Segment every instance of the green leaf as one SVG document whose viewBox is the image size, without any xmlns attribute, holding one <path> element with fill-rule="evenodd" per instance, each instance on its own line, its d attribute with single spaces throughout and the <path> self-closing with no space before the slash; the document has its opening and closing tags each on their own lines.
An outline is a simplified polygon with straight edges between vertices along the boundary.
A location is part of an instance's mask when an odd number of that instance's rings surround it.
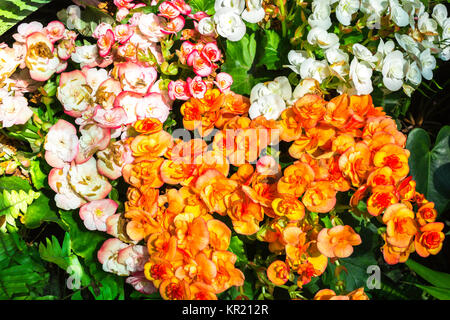
<svg viewBox="0 0 450 320">
<path fill-rule="evenodd" d="M 214 7 L 215 1 L 213 0 L 192 0 L 188 2 L 190 3 L 189 4 L 193 10 L 192 14 L 193 13 L 197 13 L 195 12 L 203 11 L 210 15 L 213 15 L 215 12 Z"/>
<path fill-rule="evenodd" d="M 238 42 L 227 41 L 226 56 L 225 62 L 222 66 L 222 71 L 229 73 L 233 78 L 233 83 L 231 90 L 241 94 L 249 94 L 255 82 L 254 77 L 248 73 L 253 64 L 256 52 L 256 46 L 257 46 L 254 32 L 251 35 L 247 34 Z"/>
<path fill-rule="evenodd" d="M 247 256 L 245 250 L 243 241 L 237 236 L 232 236 L 231 239 L 230 244 L 228 250 L 235 254 L 237 257 L 236 265 L 240 265 L 243 266 L 247 264 L 248 262 Z"/>
<path fill-rule="evenodd" d="M 41 193 L 39 197 L 29 206 L 24 216 L 23 221 L 26 227 L 31 229 L 39 227 L 43 222 L 55 222 L 59 224 L 62 222 L 57 215 L 55 211 L 50 205 L 52 202 L 52 200 L 42 193 Z"/>
<path fill-rule="evenodd" d="M 408 259 L 405 264 L 412 270 L 418 274 L 421 277 L 427 281 L 431 284 L 437 287 L 443 288 L 450 289 L 450 274 L 437 271 L 435 271 L 420 264 L 416 262 L 411 259 Z"/>
<path fill-rule="evenodd" d="M 257 66 L 265 65 L 268 70 L 275 70 L 279 69 L 280 65 L 279 45 L 281 39 L 279 35 L 276 31 L 272 30 L 265 30 L 265 35 L 263 43 L 264 53 L 262 59 L 258 62 Z"/>
<path fill-rule="evenodd" d="M 417 284 L 414 285 L 422 289 L 429 294 L 436 298 L 440 300 L 450 300 L 450 289 L 446 288 L 442 288 L 430 286 L 426 286 Z"/>
<path fill-rule="evenodd" d="M 27 181 L 16 176 L 7 176 L 5 177 L 1 177 L 0 180 L 0 191 L 5 190 L 22 190 L 27 192 L 32 189 L 30 185 Z"/>
<path fill-rule="evenodd" d="M 47 180 L 47 174 L 45 174 L 42 170 L 40 166 L 41 162 L 37 160 L 33 160 L 31 161 L 30 170 L 31 177 L 34 187 L 39 190 L 44 187 Z"/>
<path fill-rule="evenodd" d="M 450 126 L 443 126 L 438 134 L 434 147 L 431 147 L 430 137 L 426 131 L 420 128 L 413 129 L 409 134 L 406 145 L 407 149 L 411 152 L 409 159 L 409 164 L 411 173 L 416 182 L 416 187 L 417 191 L 423 193 L 428 200 L 434 202 L 436 210 L 440 213 L 444 212 L 449 205 L 450 201 Z"/>
</svg>

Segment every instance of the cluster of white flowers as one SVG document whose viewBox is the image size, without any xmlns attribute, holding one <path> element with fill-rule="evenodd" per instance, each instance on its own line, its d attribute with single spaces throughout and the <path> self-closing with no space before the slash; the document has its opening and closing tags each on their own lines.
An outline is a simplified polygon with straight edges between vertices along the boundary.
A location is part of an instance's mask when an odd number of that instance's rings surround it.
<svg viewBox="0 0 450 320">
<path fill-rule="evenodd" d="M 403 90 L 409 96 L 421 82 L 423 78 L 431 81 L 433 74 L 433 70 L 436 66 L 436 56 L 445 61 L 450 60 L 450 21 L 446 8 L 443 4 L 439 4 L 434 7 L 431 15 L 426 11 L 423 3 L 418 0 L 344 0 L 340 1 L 332 0 L 313 0 L 312 5 L 312 12 L 308 19 L 308 23 L 311 28 L 307 35 L 307 42 L 311 45 L 322 49 L 326 58 L 317 61 L 312 52 L 300 50 L 293 50 L 288 53 L 289 67 L 303 79 L 315 79 L 321 83 L 332 75 L 342 80 L 342 85 L 337 89 L 341 92 L 360 95 L 369 94 L 373 91 L 372 77 L 375 71 L 381 73 L 384 86 L 391 91 Z M 352 57 L 340 47 L 338 35 L 328 31 L 332 25 L 330 16 L 334 5 L 336 17 L 341 24 L 345 26 L 350 25 L 354 14 L 360 11 L 365 15 L 366 26 L 371 29 L 377 29 L 382 28 L 380 22 L 383 15 L 389 15 L 391 21 L 399 27 L 408 27 L 409 33 L 395 33 L 395 39 L 384 42 L 381 38 L 376 52 L 374 53 L 360 43 L 354 43 L 351 52 Z"/>
<path fill-rule="evenodd" d="M 231 41 L 238 41 L 243 38 L 246 32 L 246 28 L 244 20 L 250 23 L 258 23 L 265 17 L 265 11 L 262 5 L 262 0 L 215 0 L 215 16 L 202 19 L 199 26 L 199 32 L 206 35 L 211 33 L 215 29 L 219 35 Z"/>
</svg>

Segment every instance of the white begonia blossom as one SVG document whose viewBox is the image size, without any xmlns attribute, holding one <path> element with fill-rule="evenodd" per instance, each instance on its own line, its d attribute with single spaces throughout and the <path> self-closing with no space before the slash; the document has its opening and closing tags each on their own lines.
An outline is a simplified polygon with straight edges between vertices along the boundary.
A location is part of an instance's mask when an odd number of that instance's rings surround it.
<svg viewBox="0 0 450 320">
<path fill-rule="evenodd" d="M 346 26 L 350 25 L 352 16 L 354 13 L 358 12 L 360 5 L 360 1 L 358 0 L 340 0 L 336 8 L 336 17 L 340 23 Z"/>
<path fill-rule="evenodd" d="M 275 94 L 279 95 L 282 99 L 286 101 L 292 98 L 292 88 L 287 77 L 283 76 L 278 76 L 280 77 L 276 77 L 273 81 L 271 81 L 266 85 L 269 90 L 274 94 Z"/>
<path fill-rule="evenodd" d="M 290 50 L 288 54 L 288 60 L 290 64 L 291 65 L 286 65 L 283 67 L 288 67 L 294 72 L 298 74 L 300 74 L 300 69 L 301 65 L 308 57 L 308 55 L 306 51 L 302 50 Z"/>
<path fill-rule="evenodd" d="M 209 35 L 214 35 L 216 31 L 214 21 L 212 17 L 206 17 L 202 19 L 201 19 L 198 24 L 198 31 L 200 34 L 208 36 Z"/>
<path fill-rule="evenodd" d="M 288 106 L 293 104 L 299 99 L 305 95 L 309 93 L 313 94 L 317 94 L 321 92 L 320 85 L 318 81 L 314 79 L 302 79 L 298 85 L 296 87 L 293 92 L 292 96 L 292 100 L 288 102 Z"/>
<path fill-rule="evenodd" d="M 442 25 L 442 32 L 441 36 L 443 40 L 445 40 L 450 39 L 450 18 L 446 18 L 448 19 L 445 19 Z M 450 42 L 448 42 L 444 45 L 448 46 L 450 43 Z"/>
<path fill-rule="evenodd" d="M 277 120 L 281 114 L 284 109 L 286 109 L 286 104 L 284 100 L 280 96 L 276 94 L 271 94 L 260 97 L 259 99 L 252 103 L 249 109 L 249 118 L 254 119 L 262 115 L 269 120 Z"/>
<path fill-rule="evenodd" d="M 93 90 L 92 95 L 94 95 L 98 88 L 102 83 L 103 82 L 109 78 L 108 76 L 108 72 L 104 69 L 100 68 L 101 69 L 93 68 L 89 68 L 85 73 L 87 83 L 90 87 Z"/>
<path fill-rule="evenodd" d="M 246 0 L 247 8 L 243 10 L 241 15 L 243 20 L 244 20 L 250 23 L 257 23 L 261 21 L 265 16 L 265 11 L 263 7 L 262 6 L 262 0 L 248 0 L 247 2 Z"/>
<path fill-rule="evenodd" d="M 263 96 L 269 95 L 272 94 L 272 93 L 267 86 L 263 83 L 257 83 L 252 89 L 250 93 L 250 102 L 252 103 L 256 101 Z"/>
<path fill-rule="evenodd" d="M 438 28 L 438 24 L 435 19 L 429 18 L 429 14 L 427 12 L 423 12 L 419 17 L 417 24 L 419 31 L 424 34 L 428 36 L 438 35 L 437 28 Z"/>
<path fill-rule="evenodd" d="M 412 84 L 412 85 L 417 86 L 421 83 L 422 79 L 421 71 L 416 61 L 415 61 L 411 63 L 408 63 L 405 79 Z"/>
<path fill-rule="evenodd" d="M 2 127 L 8 127 L 12 126 L 16 124 L 25 124 L 31 117 L 33 115 L 33 111 L 28 107 L 28 101 L 25 97 L 18 95 L 14 96 L 7 96 L 3 98 L 0 102 L 0 122 L 2 123 Z"/>
<path fill-rule="evenodd" d="M 433 7 L 432 17 L 437 21 L 437 22 L 440 26 L 444 26 L 443 25 L 448 16 L 448 12 L 446 6 L 440 3 Z"/>
<path fill-rule="evenodd" d="M 349 69 L 349 58 L 348 54 L 344 52 L 341 49 L 334 47 L 325 51 L 325 55 L 327 60 L 329 64 L 330 69 L 339 77 L 342 79 L 343 78 L 347 75 L 348 75 Z"/>
<path fill-rule="evenodd" d="M 98 48 L 97 44 L 92 44 L 94 45 L 88 45 L 77 47 L 76 46 L 75 52 L 71 55 L 71 59 L 75 62 L 80 64 L 81 68 L 92 63 L 94 63 L 99 56 L 98 53 Z"/>
<path fill-rule="evenodd" d="M 368 63 L 369 63 L 370 66 L 375 67 L 375 63 L 377 62 L 377 57 L 374 56 L 369 49 L 368 50 L 365 46 L 358 43 L 355 43 L 352 48 L 352 51 L 354 55 L 358 60 L 362 60 Z"/>
<path fill-rule="evenodd" d="M 224 9 L 231 9 L 240 15 L 243 11 L 246 3 L 245 0 L 216 0 L 215 3 L 214 8 L 216 13 L 221 10 Z"/>
<path fill-rule="evenodd" d="M 140 16 L 138 24 L 139 31 L 151 42 L 158 42 L 162 38 L 166 35 L 161 31 L 164 23 L 164 19 L 163 18 L 152 13 L 151 13 Z"/>
<path fill-rule="evenodd" d="M 370 94 L 373 90 L 372 83 L 371 79 L 373 71 L 371 67 L 368 62 L 364 61 L 359 62 L 356 56 L 352 61 L 350 65 L 350 71 L 349 76 L 353 83 L 357 95 L 363 95 Z"/>
<path fill-rule="evenodd" d="M 383 61 L 386 56 L 387 55 L 393 51 L 395 47 L 395 43 L 391 40 L 389 40 L 385 43 L 381 38 L 378 46 L 377 51 L 374 56 L 377 58 L 375 69 L 377 71 L 381 71 L 381 70 L 383 66 Z"/>
<path fill-rule="evenodd" d="M 395 37 L 398 43 L 406 52 L 415 55 L 417 58 L 420 54 L 420 51 L 417 43 L 413 38 L 408 35 L 395 33 Z"/>
<path fill-rule="evenodd" d="M 222 37 L 226 38 L 231 41 L 238 41 L 243 38 L 246 32 L 246 27 L 239 14 L 234 9 L 230 8 L 221 8 L 214 16 L 214 21 L 216 25 L 216 30 Z"/>
<path fill-rule="evenodd" d="M 323 49 L 327 49 L 336 46 L 338 46 L 339 43 L 339 39 L 337 35 L 333 33 L 329 33 L 325 30 L 317 27 L 310 30 L 307 36 L 307 41 L 312 45 L 317 45 L 321 48 Z"/>
<path fill-rule="evenodd" d="M 366 26 L 370 29 L 379 29 L 381 26 L 381 16 L 386 10 L 388 6 L 388 0 L 362 0 L 360 6 L 360 11 L 369 17 L 367 17 Z"/>
<path fill-rule="evenodd" d="M 312 10 L 313 10 L 312 14 L 308 17 L 308 23 L 312 28 L 316 28 L 317 27 L 322 29 L 327 30 L 330 28 L 332 24 L 330 16 L 331 12 L 331 8 L 328 2 L 329 1 L 314 1 L 312 5 Z"/>
<path fill-rule="evenodd" d="M 315 79 L 321 83 L 322 81 L 330 75 L 329 67 L 326 61 L 325 60 L 321 61 L 318 61 L 313 58 L 307 58 L 302 64 L 300 68 L 300 75 L 302 79 L 311 78 Z"/>
<path fill-rule="evenodd" d="M 409 23 L 409 17 L 408 13 L 404 10 L 397 0 L 389 0 L 390 13 L 390 17 L 391 19 L 397 26 L 402 27 L 407 26 Z"/>
<path fill-rule="evenodd" d="M 427 80 L 431 80 L 433 76 L 433 70 L 436 66 L 436 60 L 432 54 L 431 53 L 430 49 L 426 49 L 421 53 L 419 57 L 421 68 L 421 72 L 423 77 Z"/>
<path fill-rule="evenodd" d="M 440 52 L 438 56 L 441 60 L 446 61 L 450 60 L 450 45 L 446 44 L 448 45 L 444 45 L 442 50 Z"/>
<path fill-rule="evenodd" d="M 390 91 L 395 91 L 399 90 L 402 86 L 405 73 L 406 62 L 401 51 L 396 50 L 386 55 L 386 56 L 383 62 L 382 72 L 383 76 L 383 83 L 387 89 L 392 90 Z"/>
</svg>

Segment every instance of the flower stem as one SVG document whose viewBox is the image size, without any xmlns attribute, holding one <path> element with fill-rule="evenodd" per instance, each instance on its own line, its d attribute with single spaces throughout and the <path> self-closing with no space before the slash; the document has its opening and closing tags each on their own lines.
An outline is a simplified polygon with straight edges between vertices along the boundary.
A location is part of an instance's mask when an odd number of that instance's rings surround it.
<svg viewBox="0 0 450 320">
<path fill-rule="evenodd" d="M 282 34 L 283 38 L 285 38 L 287 34 L 286 17 L 286 10 L 284 2 L 284 0 L 278 0 L 278 5 L 280 9 L 280 20 L 282 24 Z"/>
</svg>

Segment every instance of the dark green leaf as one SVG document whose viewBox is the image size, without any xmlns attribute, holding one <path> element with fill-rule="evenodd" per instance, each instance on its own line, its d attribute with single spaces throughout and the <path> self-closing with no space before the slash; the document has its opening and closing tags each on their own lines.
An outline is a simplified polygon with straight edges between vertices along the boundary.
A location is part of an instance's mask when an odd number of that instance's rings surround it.
<svg viewBox="0 0 450 320">
<path fill-rule="evenodd" d="M 431 284 L 437 287 L 443 288 L 450 289 L 450 274 L 441 272 L 435 271 L 420 264 L 416 262 L 411 259 L 406 260 L 406 265 L 420 276 Z"/>
</svg>

